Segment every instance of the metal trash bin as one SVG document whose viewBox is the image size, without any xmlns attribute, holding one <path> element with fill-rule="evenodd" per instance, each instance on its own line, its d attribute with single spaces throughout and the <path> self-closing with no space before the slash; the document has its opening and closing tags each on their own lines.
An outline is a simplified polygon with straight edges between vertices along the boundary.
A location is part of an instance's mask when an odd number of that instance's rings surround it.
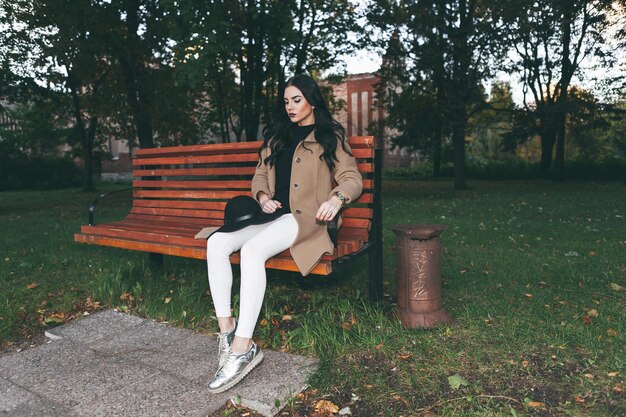
<svg viewBox="0 0 626 417">
<path fill-rule="evenodd" d="M 455 320 L 442 308 L 441 295 L 440 235 L 446 229 L 446 225 L 438 224 L 405 224 L 390 227 L 396 234 L 396 252 L 397 256 L 396 269 L 397 305 L 399 314 L 403 327 L 408 329 L 424 327 L 428 328 L 435 327 L 443 323 L 451 323 Z"/>
</svg>

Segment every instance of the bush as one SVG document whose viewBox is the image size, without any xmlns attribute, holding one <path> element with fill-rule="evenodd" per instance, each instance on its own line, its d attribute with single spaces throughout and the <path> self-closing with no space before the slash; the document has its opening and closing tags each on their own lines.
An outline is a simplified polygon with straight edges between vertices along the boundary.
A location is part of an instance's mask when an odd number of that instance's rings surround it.
<svg viewBox="0 0 626 417">
<path fill-rule="evenodd" d="M 32 158 L 23 155 L 10 157 L 6 155 L 0 155 L 0 190 L 30 189 L 37 188 L 60 188 L 81 185 L 81 171 L 69 158 L 53 157 L 45 158 L 41 157 L 37 158 Z"/>
<path fill-rule="evenodd" d="M 532 163 L 519 159 L 515 160 L 493 160 L 482 163 L 468 163 L 466 167 L 468 179 L 493 180 L 516 180 L 537 179 L 542 177 L 538 163 Z M 576 160 L 565 161 L 565 179 L 574 180 L 626 180 L 626 158 L 614 158 L 600 161 Z M 387 169 L 384 172 L 384 179 L 432 179 L 432 163 L 424 163 L 415 167 Z M 442 164 L 441 175 L 445 178 L 452 178 L 454 174 L 454 169 L 451 163 Z"/>
</svg>

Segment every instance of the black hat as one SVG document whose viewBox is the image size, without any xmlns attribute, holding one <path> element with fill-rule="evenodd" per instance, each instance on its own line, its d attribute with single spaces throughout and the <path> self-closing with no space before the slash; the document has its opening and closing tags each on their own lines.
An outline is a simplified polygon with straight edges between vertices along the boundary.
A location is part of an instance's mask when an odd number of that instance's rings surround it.
<svg viewBox="0 0 626 417">
<path fill-rule="evenodd" d="M 263 212 L 258 202 L 252 197 L 245 195 L 242 195 L 231 198 L 227 203 L 224 210 L 224 224 L 214 232 L 231 232 L 239 230 L 249 225 L 260 224 L 272 221 L 282 215 L 284 210 L 280 209 L 270 214 Z"/>
</svg>

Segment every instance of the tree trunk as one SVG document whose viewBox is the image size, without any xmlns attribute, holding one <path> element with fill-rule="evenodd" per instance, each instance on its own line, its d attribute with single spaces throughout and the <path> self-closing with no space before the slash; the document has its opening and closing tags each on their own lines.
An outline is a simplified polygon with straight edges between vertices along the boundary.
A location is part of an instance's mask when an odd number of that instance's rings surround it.
<svg viewBox="0 0 626 417">
<path fill-rule="evenodd" d="M 556 149 L 555 170 L 553 179 L 556 181 L 564 181 L 565 177 L 564 169 L 565 149 L 565 137 L 566 113 L 560 113 L 557 119 L 556 136 Z"/>
<path fill-rule="evenodd" d="M 127 30 L 130 41 L 126 44 L 126 48 L 118 50 L 118 56 L 124 78 L 126 85 L 126 90 L 127 100 L 133 114 L 136 128 L 136 132 L 140 148 L 152 148 L 154 145 L 150 107 L 151 107 L 146 88 L 142 88 L 143 83 L 141 70 L 142 65 L 138 50 L 142 41 L 138 38 L 140 5 L 138 0 L 128 0 L 125 5 Z"/>
<path fill-rule="evenodd" d="M 73 112 L 75 120 L 75 128 L 78 134 L 81 145 L 83 162 L 83 191 L 93 191 L 93 141 L 89 142 L 82 117 L 80 100 L 74 83 L 72 73 L 69 73 L 68 76 L 73 107 Z"/>
<path fill-rule="evenodd" d="M 433 177 L 437 178 L 441 176 L 441 164 L 442 142 L 442 133 L 441 120 L 438 120 L 436 125 L 434 134 L 433 151 Z"/>
<path fill-rule="evenodd" d="M 461 115 L 453 127 L 453 149 L 454 171 L 454 189 L 467 189 L 468 187 L 466 181 L 467 177 L 465 163 L 465 134 L 467 121 L 465 115 Z"/>
<path fill-rule="evenodd" d="M 553 152 L 554 146 L 556 139 L 556 129 L 554 116 L 548 116 L 540 119 L 541 153 L 540 170 L 541 176 L 548 176 L 552 166 Z"/>
</svg>

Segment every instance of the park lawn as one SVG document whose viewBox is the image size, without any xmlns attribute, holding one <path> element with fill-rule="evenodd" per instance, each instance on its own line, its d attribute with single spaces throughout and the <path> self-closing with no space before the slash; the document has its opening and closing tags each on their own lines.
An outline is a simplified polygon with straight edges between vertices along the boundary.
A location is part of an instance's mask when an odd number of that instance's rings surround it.
<svg viewBox="0 0 626 417">
<path fill-rule="evenodd" d="M 315 406 L 323 399 L 358 416 L 416 416 L 431 412 L 438 416 L 550 415 L 626 416 L 625 352 L 626 316 L 626 184 L 620 183 L 571 182 L 559 184 L 541 181 L 471 182 L 472 190 L 454 191 L 449 181 L 385 181 L 383 194 L 384 226 L 385 298 L 378 309 L 367 302 L 367 259 L 329 277 L 306 277 L 279 271 L 269 271 L 267 296 L 255 337 L 262 347 L 318 357 L 321 365 L 311 381 L 311 388 L 286 406 L 287 415 L 315 415 Z M 0 341 L 5 352 L 39 339 L 46 328 L 107 306 L 207 333 L 217 330 L 203 261 L 167 257 L 164 274 L 153 277 L 147 270 L 147 254 L 74 243 L 73 235 L 86 220 L 86 208 L 95 194 L 68 190 L 0 192 L 1 257 L 0 262 Z M 401 223 L 442 223 L 449 226 L 442 236 L 443 306 L 458 322 L 430 330 L 403 330 L 395 313 L 394 234 L 386 228 Z M 130 198 L 121 192 L 100 209 L 96 221 L 118 220 L 128 211 Z M 121 189 L 125 185 L 104 185 L 103 190 Z M 236 279 L 234 307 L 238 306 Z M 244 412 L 230 409 L 229 416 Z"/>
</svg>

